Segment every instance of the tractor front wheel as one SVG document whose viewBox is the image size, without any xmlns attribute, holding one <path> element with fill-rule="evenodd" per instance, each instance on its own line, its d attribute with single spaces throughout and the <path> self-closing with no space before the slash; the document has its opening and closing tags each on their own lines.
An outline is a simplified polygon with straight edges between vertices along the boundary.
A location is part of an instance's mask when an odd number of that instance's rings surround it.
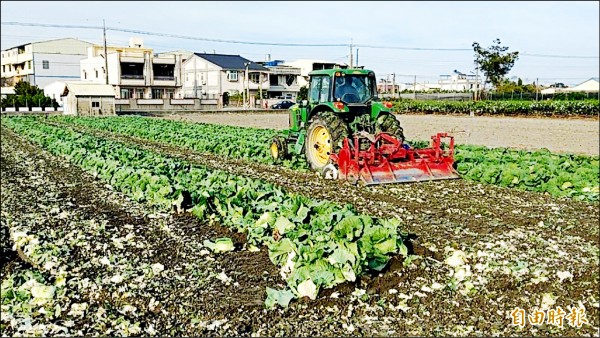
<svg viewBox="0 0 600 338">
<path fill-rule="evenodd" d="M 275 137 L 274 137 L 270 146 L 270 151 L 271 155 L 275 161 L 275 162 L 279 162 L 283 159 L 285 159 L 288 155 L 287 142 L 283 137 L 277 136 Z"/>
<path fill-rule="evenodd" d="M 403 143 L 405 139 L 403 132 L 403 128 L 401 126 L 400 122 L 394 115 L 387 113 L 379 115 L 377 119 L 376 128 L 376 133 L 385 132 L 391 134 Z"/>
<path fill-rule="evenodd" d="M 311 168 L 320 173 L 326 165 L 330 163 L 330 154 L 337 153 L 343 144 L 343 139 L 349 136 L 349 128 L 342 118 L 332 112 L 320 112 L 311 119 L 307 132 L 305 144 L 305 153 L 307 161 Z"/>
</svg>

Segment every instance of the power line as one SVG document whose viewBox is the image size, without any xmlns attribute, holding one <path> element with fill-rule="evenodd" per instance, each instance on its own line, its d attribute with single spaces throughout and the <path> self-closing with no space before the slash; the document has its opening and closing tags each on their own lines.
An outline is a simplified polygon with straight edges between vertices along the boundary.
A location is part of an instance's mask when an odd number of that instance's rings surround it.
<svg viewBox="0 0 600 338">
<path fill-rule="evenodd" d="M 273 46 L 296 47 L 356 47 L 378 49 L 387 49 L 404 50 L 423 51 L 472 52 L 472 49 L 462 48 L 435 48 L 407 47 L 384 45 L 354 44 L 341 44 L 327 43 L 321 44 L 264 42 L 233 40 L 223 39 L 205 38 L 182 35 L 166 33 L 160 33 L 138 30 L 114 27 L 106 27 L 106 30 L 145 35 L 175 38 L 190 40 L 211 42 L 239 44 Z M 66 28 L 71 29 L 75 28 L 80 29 L 103 29 L 103 26 L 81 25 L 70 25 L 48 24 L 17 22 L 2 22 L 1 25 L 27 26 L 32 27 Z M 596 59 L 600 58 L 599 56 L 556 55 L 546 54 L 524 53 L 520 53 L 521 56 L 555 58 L 580 59 Z"/>
<path fill-rule="evenodd" d="M 581 56 L 561 55 L 557 55 L 539 54 L 519 53 L 519 55 L 537 57 L 557 58 L 582 59 L 596 59 L 600 58 L 599 56 Z"/>
</svg>

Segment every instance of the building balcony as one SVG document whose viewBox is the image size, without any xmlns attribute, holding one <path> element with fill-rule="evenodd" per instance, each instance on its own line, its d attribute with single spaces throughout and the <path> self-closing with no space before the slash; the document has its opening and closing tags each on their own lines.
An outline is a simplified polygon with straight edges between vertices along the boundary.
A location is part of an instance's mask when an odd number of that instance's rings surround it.
<svg viewBox="0 0 600 338">
<path fill-rule="evenodd" d="M 122 74 L 121 77 L 121 79 L 130 80 L 142 80 L 144 79 L 144 75 L 130 75 Z"/>
<path fill-rule="evenodd" d="M 24 53 L 22 54 L 18 54 L 16 58 L 16 62 L 14 63 L 22 63 L 33 60 L 33 55 L 30 53 Z"/>
<path fill-rule="evenodd" d="M 260 88 L 264 89 L 262 90 L 270 89 L 270 84 L 268 80 L 266 79 L 260 86 L 258 82 L 248 81 L 247 87 L 252 90 L 257 90 Z M 243 85 L 245 84 L 244 82 Z"/>
<path fill-rule="evenodd" d="M 300 86 L 297 84 L 295 84 L 290 86 L 284 85 L 270 85 L 269 90 L 274 91 L 289 91 L 296 92 L 300 90 Z"/>
<path fill-rule="evenodd" d="M 145 86 L 145 82 L 144 75 L 121 75 L 120 84 L 121 85 L 141 86 Z"/>
<path fill-rule="evenodd" d="M 153 79 L 153 85 L 162 86 L 176 86 L 176 81 L 174 76 L 154 76 Z"/>
</svg>

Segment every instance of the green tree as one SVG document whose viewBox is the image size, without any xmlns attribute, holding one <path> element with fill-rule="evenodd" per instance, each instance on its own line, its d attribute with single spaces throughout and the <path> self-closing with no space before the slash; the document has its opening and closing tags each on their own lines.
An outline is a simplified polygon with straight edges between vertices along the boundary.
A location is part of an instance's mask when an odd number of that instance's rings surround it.
<svg viewBox="0 0 600 338">
<path fill-rule="evenodd" d="M 307 100 L 308 98 L 308 87 L 307 85 L 305 86 L 300 87 L 298 96 L 297 101 L 303 100 Z"/>
<path fill-rule="evenodd" d="M 484 88 L 486 83 L 491 83 L 495 86 L 498 86 L 504 80 L 504 76 L 509 73 L 518 57 L 519 51 L 507 52 L 509 47 L 501 45 L 500 39 L 495 39 L 493 45 L 488 48 L 481 47 L 479 43 L 475 41 L 472 45 L 475 53 L 475 62 L 485 75 Z"/>
<path fill-rule="evenodd" d="M 47 107 L 51 106 L 55 107 L 58 106 L 56 100 L 44 95 L 44 91 L 40 89 L 36 85 L 32 85 L 24 81 L 19 81 L 14 87 L 15 95 L 9 95 L 1 101 L 2 107 L 9 107 L 13 106 L 20 107 Z"/>
</svg>

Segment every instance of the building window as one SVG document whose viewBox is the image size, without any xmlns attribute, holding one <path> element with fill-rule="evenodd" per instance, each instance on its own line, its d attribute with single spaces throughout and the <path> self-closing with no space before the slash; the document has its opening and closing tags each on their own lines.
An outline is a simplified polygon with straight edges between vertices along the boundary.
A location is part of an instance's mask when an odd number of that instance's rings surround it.
<svg viewBox="0 0 600 338">
<path fill-rule="evenodd" d="M 2 71 L 3 73 L 6 72 L 5 67 L 5 65 L 2 65 Z"/>
<path fill-rule="evenodd" d="M 142 88 L 137 88 L 136 91 L 136 98 L 141 99 L 145 98 L 144 97 L 144 89 Z"/>
<path fill-rule="evenodd" d="M 155 99 L 162 99 L 163 97 L 163 89 L 152 89 L 152 98 Z"/>
<path fill-rule="evenodd" d="M 96 79 L 97 78 L 99 77 L 98 70 L 95 70 Z"/>
<path fill-rule="evenodd" d="M 28 61 L 28 69 L 32 69 L 31 62 L 32 61 Z"/>
<path fill-rule="evenodd" d="M 259 73 L 250 73 L 249 76 L 249 80 L 253 83 L 259 83 L 260 75 Z"/>
<path fill-rule="evenodd" d="M 45 69 L 49 69 L 49 61 L 47 60 L 43 60 L 42 63 L 42 68 Z"/>
<path fill-rule="evenodd" d="M 166 91 L 166 95 L 169 99 L 173 99 L 174 97 L 174 90 L 172 89 L 167 89 Z"/>
<path fill-rule="evenodd" d="M 87 79 L 87 73 L 84 69 L 83 74 L 83 78 L 86 79 Z"/>
<path fill-rule="evenodd" d="M 130 99 L 132 95 L 132 89 L 128 88 L 122 88 L 121 91 L 121 99 Z"/>
<path fill-rule="evenodd" d="M 92 108 L 99 108 L 100 106 L 100 102 L 96 101 L 92 101 Z"/>
<path fill-rule="evenodd" d="M 238 75 L 237 71 L 228 71 L 227 74 L 227 79 L 230 81 L 238 81 Z"/>
</svg>

